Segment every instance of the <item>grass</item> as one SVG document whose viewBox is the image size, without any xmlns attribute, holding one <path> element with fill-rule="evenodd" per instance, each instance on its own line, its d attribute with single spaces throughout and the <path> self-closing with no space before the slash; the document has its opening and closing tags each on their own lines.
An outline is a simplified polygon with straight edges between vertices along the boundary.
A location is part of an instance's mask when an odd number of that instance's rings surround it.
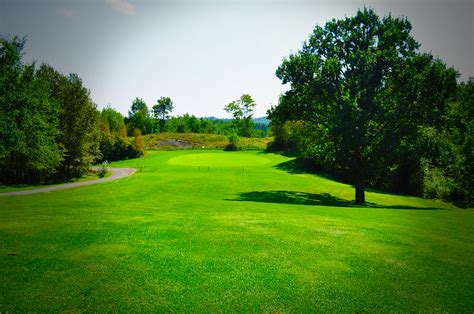
<svg viewBox="0 0 474 314">
<path fill-rule="evenodd" d="M 4 192 L 14 192 L 18 191 L 34 189 L 46 187 L 50 186 L 54 186 L 60 184 L 64 184 L 62 183 L 53 183 L 55 184 L 31 185 L 26 184 L 14 185 L 4 185 L 0 184 L 0 194 Z M 96 173 L 90 172 L 85 174 L 80 178 L 77 178 L 70 181 L 67 183 L 82 182 L 100 179 L 100 178 Z M 112 172 L 108 171 L 103 178 L 111 177 L 112 173 Z"/>
<path fill-rule="evenodd" d="M 133 176 L 111 182 L 48 193 L 0 198 L 0 311 L 102 311 L 145 312 L 159 311 L 202 312 L 256 311 L 271 312 L 344 311 L 401 312 L 472 312 L 474 308 L 474 211 L 455 208 L 448 204 L 418 198 L 371 192 L 367 192 L 368 207 L 359 207 L 352 204 L 353 188 L 313 174 L 287 172 L 280 166 L 291 158 L 256 152 L 181 151 L 151 151 L 145 158 L 111 163 L 115 167 L 136 167 L 142 169 Z"/>
</svg>

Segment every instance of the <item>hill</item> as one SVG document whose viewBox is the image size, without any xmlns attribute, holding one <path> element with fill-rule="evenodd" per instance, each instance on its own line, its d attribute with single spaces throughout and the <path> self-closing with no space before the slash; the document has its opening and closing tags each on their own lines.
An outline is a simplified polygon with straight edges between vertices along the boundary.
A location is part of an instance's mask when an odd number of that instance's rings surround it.
<svg viewBox="0 0 474 314">
<path fill-rule="evenodd" d="M 147 149 L 162 150 L 191 149 L 224 149 L 229 142 L 226 135 L 198 133 L 172 133 L 164 132 L 162 133 L 146 135 L 144 138 Z M 239 147 L 244 150 L 265 150 L 268 143 L 273 139 L 269 137 L 261 138 L 251 138 L 241 137 L 239 143 Z"/>
</svg>

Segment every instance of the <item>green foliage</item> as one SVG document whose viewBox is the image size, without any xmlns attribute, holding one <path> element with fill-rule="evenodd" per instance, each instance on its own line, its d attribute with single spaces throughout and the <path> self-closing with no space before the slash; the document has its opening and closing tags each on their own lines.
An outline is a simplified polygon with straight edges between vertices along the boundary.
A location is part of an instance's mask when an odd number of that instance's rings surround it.
<svg viewBox="0 0 474 314">
<path fill-rule="evenodd" d="M 239 145 L 240 139 L 238 135 L 234 133 L 228 136 L 228 140 L 229 142 L 227 146 L 225 148 L 226 151 L 235 151 L 239 150 Z"/>
<path fill-rule="evenodd" d="M 64 160 L 58 169 L 58 177 L 63 180 L 68 180 L 74 177 L 77 177 L 88 171 L 90 167 L 96 160 L 100 158 L 99 143 L 99 113 L 95 105 L 90 98 L 90 93 L 82 84 L 82 80 L 75 74 L 71 74 L 67 77 L 57 72 L 50 66 L 43 64 L 39 69 L 38 74 L 44 82 L 48 85 L 50 97 L 59 104 L 59 121 L 60 135 L 58 140 L 66 150 Z"/>
<path fill-rule="evenodd" d="M 102 109 L 101 116 L 101 125 L 100 148 L 102 156 L 101 160 L 107 162 L 125 159 L 136 158 L 143 156 L 143 139 L 141 142 L 141 147 L 137 149 L 135 138 L 132 143 L 127 137 L 126 130 L 125 132 L 126 127 L 124 123 L 124 118 L 120 113 L 109 107 Z M 141 102 L 137 102 L 132 110 L 136 110 L 140 106 Z M 134 129 L 138 131 L 138 129 Z"/>
<path fill-rule="evenodd" d="M 133 143 L 134 146 L 137 150 L 142 151 L 143 151 L 145 147 L 145 145 L 144 140 L 141 132 L 139 129 L 135 129 L 133 132 L 133 138 L 134 136 Z"/>
<path fill-rule="evenodd" d="M 47 181 L 67 181 L 88 171 L 92 163 L 100 156 L 99 147 L 99 116 L 95 106 L 90 99 L 88 90 L 83 87 L 81 79 L 75 74 L 64 76 L 45 64 L 36 69 L 35 64 L 25 64 L 21 63 L 22 51 L 25 41 L 15 37 L 10 40 L 5 38 L 1 38 L 0 57 L 1 72 L 0 77 L 0 126 L 1 138 L 0 149 L 1 181 L 5 183 L 39 183 Z"/>
<path fill-rule="evenodd" d="M 310 146 L 313 146 L 314 142 L 311 132 L 307 131 L 311 124 L 301 120 L 291 121 L 275 121 L 271 124 L 271 133 L 273 137 L 273 141 L 269 143 L 268 150 L 271 151 L 289 151 L 302 153 L 306 153 L 308 150 L 306 143 L 311 143 Z"/>
<path fill-rule="evenodd" d="M 137 149 L 134 144 L 129 141 L 127 137 L 123 137 L 118 134 L 113 134 L 102 132 L 100 139 L 100 149 L 102 157 L 100 161 L 108 161 L 108 162 L 127 159 L 137 158 L 143 156 L 143 150 Z"/>
<path fill-rule="evenodd" d="M 133 100 L 131 108 L 128 114 L 129 114 L 129 118 L 130 117 L 140 112 L 148 112 L 148 107 L 143 99 L 137 97 Z"/>
<path fill-rule="evenodd" d="M 108 130 L 115 133 L 119 134 L 125 126 L 124 118 L 122 114 L 111 107 L 107 106 L 107 107 L 103 108 L 100 113 L 100 121 L 101 125 L 108 125 Z"/>
<path fill-rule="evenodd" d="M 269 118 L 276 124 L 289 120 L 302 120 L 310 123 L 306 129 L 311 133 L 312 145 L 307 145 L 305 150 L 331 171 L 342 175 L 356 186 L 356 203 L 363 204 L 365 183 L 398 162 L 396 158 L 405 155 L 399 149 L 402 142 L 411 143 L 415 141 L 419 126 L 439 121 L 446 109 L 446 102 L 456 89 L 456 71 L 428 54 L 421 54 L 417 51 L 419 44 L 410 36 L 411 26 L 409 20 L 387 16 L 380 19 L 373 10 L 364 9 L 358 11 L 355 16 L 329 22 L 323 27 L 317 26 L 301 50 L 285 59 L 276 72 L 282 83 L 290 83 L 290 89 L 281 97 L 279 105 L 269 111 Z"/>
<path fill-rule="evenodd" d="M 35 64 L 25 64 L 21 63 L 22 50 L 26 41 L 13 36 L 12 40 L 0 37 L 0 181 L 4 183 L 35 183 L 42 182 L 52 175 L 64 159 L 64 144 L 57 141 L 60 134 L 58 127 L 60 107 L 57 101 L 51 98 L 47 86 L 35 69 Z"/>
<path fill-rule="evenodd" d="M 185 114 L 182 116 L 169 117 L 166 121 L 165 128 L 166 132 L 179 133 L 193 133 L 218 134 L 227 135 L 238 132 L 234 121 L 228 119 L 206 118 L 198 118 L 193 115 Z M 268 136 L 269 130 L 268 124 L 259 122 L 260 123 L 254 123 L 255 128 L 252 132 L 252 136 L 258 137 L 262 138 Z"/>
<path fill-rule="evenodd" d="M 454 183 L 452 178 L 447 177 L 442 168 L 433 168 L 426 164 L 425 163 L 423 170 L 424 179 L 423 182 L 423 196 L 428 198 L 449 199 L 449 197 L 452 193 Z"/>
<path fill-rule="evenodd" d="M 184 133 L 206 133 L 210 134 L 214 133 L 218 130 L 212 121 L 202 118 L 198 118 L 193 115 L 185 114 L 182 116 L 178 116 L 169 118 L 166 122 L 166 126 L 165 128 L 167 132 Z"/>
<path fill-rule="evenodd" d="M 143 100 L 139 98 L 135 98 L 133 102 L 130 110 L 128 113 L 129 116 L 127 120 L 128 134 L 131 135 L 135 129 L 139 129 L 143 134 L 150 134 L 154 132 L 155 128 L 155 123 L 154 119 L 150 115 L 147 104 Z"/>
<path fill-rule="evenodd" d="M 166 120 L 169 118 L 169 115 L 173 109 L 173 103 L 170 97 L 162 97 L 161 98 L 157 100 L 157 102 L 152 108 L 153 112 L 153 116 L 160 121 L 160 131 L 164 131 L 165 129 Z"/>
<path fill-rule="evenodd" d="M 461 206 L 469 207 L 474 205 L 474 145 L 474 83 L 463 83 L 458 86 L 456 98 L 451 101 L 445 112 L 436 124 L 429 128 L 425 128 L 423 135 L 426 142 L 423 157 L 423 195 L 427 197 L 439 198 L 452 201 Z"/>
<path fill-rule="evenodd" d="M 108 164 L 107 162 L 103 162 L 98 166 L 97 173 L 98 177 L 101 178 L 105 177 L 106 173 L 107 175 L 108 168 Z"/>
<path fill-rule="evenodd" d="M 449 126 L 451 131 L 450 136 L 456 148 L 456 152 L 459 157 L 457 160 L 457 173 L 452 177 L 456 179 L 456 184 L 454 200 L 466 206 L 474 206 L 474 81 L 467 84 L 461 84 L 458 89 L 457 101 L 451 108 L 450 114 L 451 120 Z"/>
<path fill-rule="evenodd" d="M 252 119 L 253 113 L 253 109 L 256 105 L 255 101 L 253 100 L 251 96 L 247 94 L 243 94 L 239 100 L 230 103 L 223 109 L 227 112 L 232 114 L 234 119 L 234 127 L 236 131 L 240 136 L 249 137 L 253 136 L 254 130 L 254 124 Z"/>
</svg>

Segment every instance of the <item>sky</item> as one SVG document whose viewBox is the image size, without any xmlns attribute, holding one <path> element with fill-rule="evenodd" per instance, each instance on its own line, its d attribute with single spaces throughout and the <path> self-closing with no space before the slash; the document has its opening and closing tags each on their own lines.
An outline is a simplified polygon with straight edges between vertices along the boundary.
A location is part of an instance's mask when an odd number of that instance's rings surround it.
<svg viewBox="0 0 474 314">
<path fill-rule="evenodd" d="M 174 104 L 173 116 L 188 113 L 198 116 L 231 117 L 222 109 L 230 102 L 237 99 L 244 93 L 250 94 L 257 103 L 254 116 L 264 116 L 269 108 L 277 104 L 279 95 L 287 89 L 275 75 L 275 71 L 285 57 L 301 48 L 315 25 L 322 25 L 330 19 L 354 15 L 358 8 L 371 7 L 381 16 L 389 14 L 407 17 L 413 25 L 412 34 L 421 45 L 421 51 L 430 52 L 461 73 L 460 81 L 465 81 L 474 74 L 474 0 L 393 0 L 375 1 L 371 0 L 293 1 L 246 0 L 236 1 L 215 1 L 89 0 L 0 0 L 0 35 L 27 36 L 24 61 L 46 62 L 63 74 L 77 73 L 90 91 L 92 100 L 101 108 L 109 105 L 126 115 L 134 98 L 142 98 L 151 108 L 161 96 L 171 97 Z"/>
</svg>

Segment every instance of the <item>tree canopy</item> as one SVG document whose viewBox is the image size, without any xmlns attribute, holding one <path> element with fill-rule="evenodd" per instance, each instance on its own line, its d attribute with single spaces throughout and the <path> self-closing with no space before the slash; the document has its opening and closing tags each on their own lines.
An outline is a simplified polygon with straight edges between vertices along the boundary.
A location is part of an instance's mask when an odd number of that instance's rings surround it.
<svg viewBox="0 0 474 314">
<path fill-rule="evenodd" d="M 7 183 L 32 182 L 39 182 L 54 173 L 63 160 L 65 151 L 63 145 L 56 140 L 60 134 L 59 127 L 59 103 L 50 98 L 47 87 L 37 74 L 34 64 L 23 64 L 21 59 L 25 40 L 15 37 L 10 40 L 6 38 L 0 38 L 0 173 L 1 181 Z"/>
<path fill-rule="evenodd" d="M 129 117 L 128 118 L 128 131 L 129 135 L 132 135 L 135 129 L 139 129 L 142 134 L 148 134 L 153 133 L 154 129 L 154 123 L 153 119 L 150 115 L 150 113 L 147 105 L 143 99 L 137 97 L 133 100 L 130 111 L 128 113 Z"/>
<path fill-rule="evenodd" d="M 123 132 L 124 128 L 125 128 L 124 117 L 121 113 L 117 111 L 113 108 L 109 106 L 106 107 L 101 110 L 100 114 L 100 118 L 101 124 L 106 124 L 110 132 L 120 133 Z"/>
<path fill-rule="evenodd" d="M 73 73 L 67 77 L 57 72 L 45 63 L 37 69 L 35 64 L 24 64 L 21 59 L 25 40 L 14 37 L 10 39 L 1 37 L 0 43 L 0 149 L 1 181 L 5 183 L 36 183 L 48 180 L 66 180 L 83 173 L 100 155 L 98 148 L 98 113 L 95 105 L 90 99 L 88 90 L 82 86 L 80 78 Z"/>
<path fill-rule="evenodd" d="M 48 65 L 44 64 L 40 68 L 38 72 L 42 79 L 48 86 L 50 97 L 56 101 L 59 105 L 59 122 L 60 134 L 58 140 L 66 150 L 63 161 L 58 169 L 58 174 L 65 180 L 80 176 L 83 173 L 88 171 L 91 165 L 96 159 L 100 157 L 99 144 L 99 114 L 96 104 L 91 101 L 89 90 L 84 87 L 81 80 L 77 74 L 72 74 L 65 76 L 59 73 Z"/>
</svg>

